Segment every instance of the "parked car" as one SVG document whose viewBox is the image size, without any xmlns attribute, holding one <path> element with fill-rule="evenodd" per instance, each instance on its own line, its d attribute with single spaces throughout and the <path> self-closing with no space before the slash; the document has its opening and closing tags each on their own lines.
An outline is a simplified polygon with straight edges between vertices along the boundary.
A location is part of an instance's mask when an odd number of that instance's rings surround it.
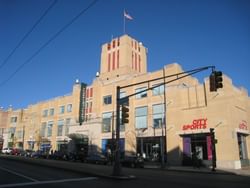
<svg viewBox="0 0 250 188">
<path fill-rule="evenodd" d="M 12 155 L 20 155 L 23 151 L 24 150 L 19 148 L 15 148 L 9 153 Z"/>
<path fill-rule="evenodd" d="M 34 151 L 32 152 L 30 157 L 35 158 L 44 158 L 44 152 L 40 150 L 36 150 L 38 151 Z"/>
<path fill-rule="evenodd" d="M 121 160 L 121 164 L 124 166 L 135 168 L 143 168 L 144 166 L 144 161 L 142 157 L 134 156 L 126 156 L 122 159 Z"/>
<path fill-rule="evenodd" d="M 107 157 L 101 154 L 92 154 L 90 155 L 85 158 L 85 162 L 98 164 L 102 164 L 106 165 L 108 162 L 108 161 Z"/>
<path fill-rule="evenodd" d="M 32 152 L 34 152 L 34 151 L 27 149 L 25 150 L 24 150 L 19 154 L 22 156 L 27 157 L 31 157 Z"/>
<path fill-rule="evenodd" d="M 10 148 L 3 148 L 2 151 L 3 154 L 11 154 L 11 151 L 14 149 Z"/>
</svg>

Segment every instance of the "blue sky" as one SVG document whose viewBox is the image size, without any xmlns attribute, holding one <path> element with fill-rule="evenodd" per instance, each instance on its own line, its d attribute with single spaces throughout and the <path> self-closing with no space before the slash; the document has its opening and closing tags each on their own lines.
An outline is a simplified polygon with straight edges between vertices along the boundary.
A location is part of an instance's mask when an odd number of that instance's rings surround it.
<svg viewBox="0 0 250 188">
<path fill-rule="evenodd" d="M 134 19 L 126 24 L 127 33 L 145 45 L 148 49 L 148 71 L 152 72 L 161 68 L 165 65 L 175 62 L 179 63 L 185 70 L 211 65 L 215 65 L 217 69 L 230 76 L 237 87 L 242 86 L 250 91 L 249 65 L 250 61 L 250 1 L 246 0 L 100 0 L 55 39 L 24 67 L 10 80 L 0 87 L 0 105 L 6 109 L 10 104 L 16 109 L 26 107 L 30 104 L 60 96 L 71 92 L 75 79 L 91 84 L 96 72 L 99 71 L 101 45 L 110 41 L 112 36 L 116 37 L 123 34 L 123 11 L 125 8 Z M 29 58 L 47 41 L 76 15 L 90 4 L 91 0 L 59 0 L 49 12 L 0 70 L 0 83 L 5 80 L 22 64 Z M 30 29 L 38 19 L 51 4 L 53 0 L 0 0 L 0 65 L 5 60 L 17 44 Z M 196 75 L 201 81 L 211 73 L 207 71 Z"/>
</svg>

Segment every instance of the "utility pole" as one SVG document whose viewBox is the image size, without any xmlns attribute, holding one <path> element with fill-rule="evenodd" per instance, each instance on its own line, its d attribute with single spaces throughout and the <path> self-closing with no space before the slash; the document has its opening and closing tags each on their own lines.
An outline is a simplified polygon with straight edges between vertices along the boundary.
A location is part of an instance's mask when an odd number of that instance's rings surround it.
<svg viewBox="0 0 250 188">
<path fill-rule="evenodd" d="M 167 110 L 166 97 L 166 83 L 165 85 L 166 81 L 165 69 L 165 65 L 163 69 L 164 85 L 164 96 L 163 94 L 164 100 L 164 120 L 165 136 L 165 140 L 164 144 L 165 142 L 164 155 L 164 168 L 165 166 L 165 161 L 167 164 L 167 130 L 166 115 Z"/>
<path fill-rule="evenodd" d="M 24 149 L 24 143 L 25 129 L 25 125 L 23 125 L 23 130 L 22 134 L 23 132 L 22 137 L 22 144 L 23 142 L 22 147 L 23 151 Z"/>
<path fill-rule="evenodd" d="M 114 137 L 115 139 L 114 135 L 115 137 L 114 132 L 115 132 L 114 129 L 114 110 L 112 113 L 112 118 L 111 127 L 112 131 L 111 129 L 112 133 L 112 142 L 110 150 L 111 148 L 111 164 L 113 164 L 114 158 L 114 150 L 115 152 L 114 148 L 115 149 L 114 145 L 115 141 Z"/>
</svg>

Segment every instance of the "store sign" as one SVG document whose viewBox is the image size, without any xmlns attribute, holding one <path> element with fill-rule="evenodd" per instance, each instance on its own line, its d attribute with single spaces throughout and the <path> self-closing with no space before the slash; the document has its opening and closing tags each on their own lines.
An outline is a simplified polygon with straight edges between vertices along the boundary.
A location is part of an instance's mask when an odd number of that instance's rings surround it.
<svg viewBox="0 0 250 188">
<path fill-rule="evenodd" d="M 239 125 L 239 129 L 244 130 L 248 130 L 247 122 L 243 120 L 242 121 Z"/>
<path fill-rule="evenodd" d="M 192 124 L 183 125 L 182 130 L 193 130 L 202 129 L 206 129 L 207 127 L 207 118 L 202 118 L 200 119 L 196 119 L 192 121 Z"/>
</svg>

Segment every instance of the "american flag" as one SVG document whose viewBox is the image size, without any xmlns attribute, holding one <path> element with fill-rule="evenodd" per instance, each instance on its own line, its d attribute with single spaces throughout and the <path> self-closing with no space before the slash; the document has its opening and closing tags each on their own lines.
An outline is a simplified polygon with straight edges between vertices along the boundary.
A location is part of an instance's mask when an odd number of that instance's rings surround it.
<svg viewBox="0 0 250 188">
<path fill-rule="evenodd" d="M 125 10 L 124 12 L 124 17 L 130 20 L 134 20 L 133 19 L 128 13 L 127 14 Z"/>
</svg>

